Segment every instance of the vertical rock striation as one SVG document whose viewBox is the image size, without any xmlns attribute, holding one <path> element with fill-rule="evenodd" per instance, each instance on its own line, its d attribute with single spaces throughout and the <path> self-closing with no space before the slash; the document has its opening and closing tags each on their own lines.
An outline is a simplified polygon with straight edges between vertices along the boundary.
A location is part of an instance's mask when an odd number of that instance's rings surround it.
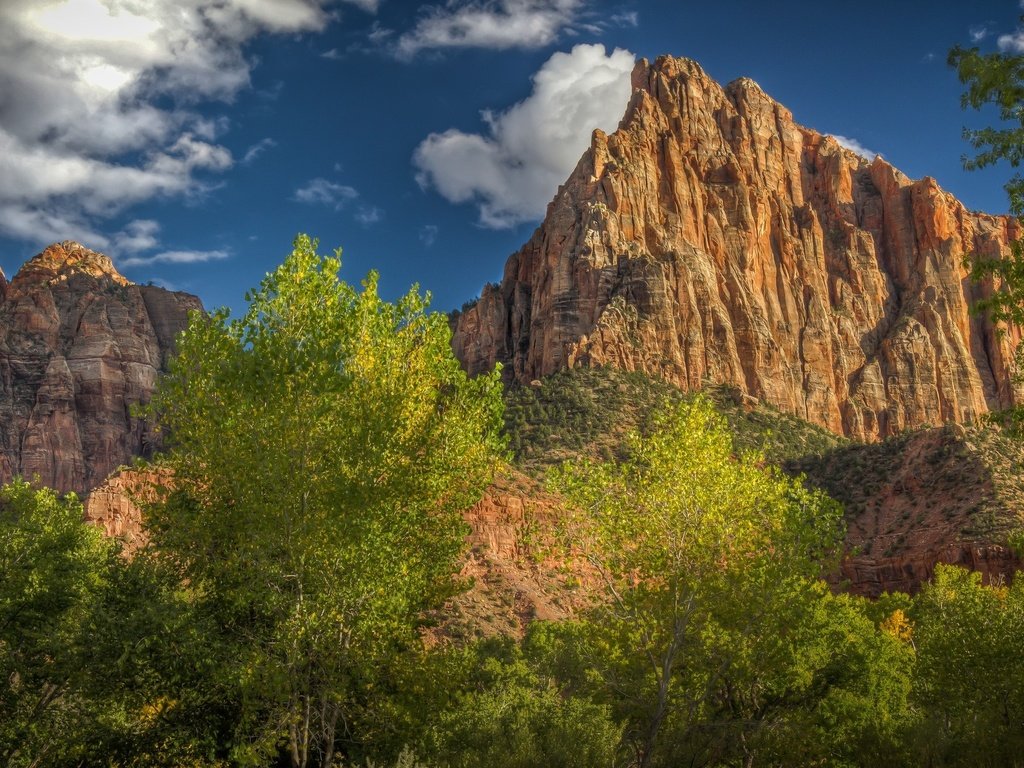
<svg viewBox="0 0 1024 768">
<path fill-rule="evenodd" d="M 794 123 L 791 114 L 747 78 L 720 87 L 693 61 L 663 57 L 652 64 L 640 60 L 633 71 L 633 95 L 618 129 L 611 136 L 595 130 L 591 146 L 549 206 L 545 220 L 525 246 L 508 260 L 501 284 L 486 287 L 478 301 L 453 318 L 453 347 L 471 374 L 503 363 L 511 377 L 526 382 L 575 365 L 609 365 L 656 374 L 690 390 L 708 383 L 733 383 L 744 393 L 852 438 L 878 439 L 918 425 L 970 421 L 1019 397 L 1009 373 L 1014 335 L 1001 339 L 987 320 L 970 315 L 970 304 L 992 288 L 969 283 L 961 262 L 967 251 L 997 257 L 1021 234 L 1014 219 L 971 212 L 929 178 L 913 182 L 879 157 L 870 162 L 827 137 Z"/>
<path fill-rule="evenodd" d="M 5 482 L 17 474 L 61 491 L 87 492 L 102 483 L 113 470 L 134 456 L 151 454 L 158 439 L 152 427 L 132 414 L 133 405 L 149 402 L 158 374 L 165 366 L 177 332 L 185 328 L 189 310 L 202 310 L 198 297 L 157 288 L 134 285 L 117 272 L 109 258 L 70 241 L 51 245 L 24 265 L 9 283 L 0 279 L 0 481 Z"/>
</svg>

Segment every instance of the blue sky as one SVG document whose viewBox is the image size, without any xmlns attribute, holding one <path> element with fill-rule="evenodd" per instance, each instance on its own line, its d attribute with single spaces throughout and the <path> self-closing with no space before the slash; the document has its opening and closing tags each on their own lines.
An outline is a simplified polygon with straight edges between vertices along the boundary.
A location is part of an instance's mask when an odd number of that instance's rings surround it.
<svg viewBox="0 0 1024 768">
<path fill-rule="evenodd" d="M 243 307 L 243 294 L 282 259 L 297 231 L 320 237 L 322 251 L 343 247 L 343 277 L 355 283 L 371 268 L 381 271 L 383 292 L 392 299 L 414 282 L 433 292 L 435 309 L 449 310 L 476 296 L 485 281 L 499 280 L 506 257 L 528 238 L 548 201 L 583 151 L 592 127 L 614 128 L 625 106 L 625 77 L 634 58 L 670 54 L 694 58 L 720 83 L 748 75 L 793 112 L 798 122 L 880 153 L 913 178 L 930 174 L 972 208 L 1002 213 L 1007 168 L 967 174 L 961 170 L 962 127 L 988 119 L 959 110 L 960 86 L 944 59 L 954 43 L 1024 51 L 1017 4 L 1010 2 L 685 2 L 569 0 L 456 0 L 434 5 L 382 0 L 4 0 L 0 5 L 0 265 L 8 275 L 50 241 L 72 238 L 111 255 L 129 278 L 198 293 L 207 306 Z"/>
</svg>

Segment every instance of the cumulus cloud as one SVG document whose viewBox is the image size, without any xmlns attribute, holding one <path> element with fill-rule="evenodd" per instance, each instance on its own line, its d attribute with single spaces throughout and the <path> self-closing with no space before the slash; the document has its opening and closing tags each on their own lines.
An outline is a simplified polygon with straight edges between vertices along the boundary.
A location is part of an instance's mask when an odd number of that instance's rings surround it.
<svg viewBox="0 0 1024 768">
<path fill-rule="evenodd" d="M 144 252 L 158 247 L 159 243 L 158 234 L 160 230 L 160 224 L 153 220 L 142 219 L 129 222 L 122 231 L 115 235 L 113 242 L 113 250 L 118 254 Z"/>
<path fill-rule="evenodd" d="M 1024 29 L 1019 29 L 1012 33 L 1000 35 L 997 40 L 997 44 L 1000 50 L 1004 52 L 1015 53 L 1024 53 Z"/>
<path fill-rule="evenodd" d="M 318 31 L 331 19 L 324 0 L 76 0 L 3 0 L 0 4 L 0 232 L 31 240 L 77 237 L 98 248 L 133 242 L 131 232 L 110 236 L 101 233 L 103 220 L 132 205 L 158 196 L 191 195 L 208 188 L 210 176 L 230 169 L 235 159 L 217 139 L 228 127 L 224 118 L 203 118 L 195 110 L 198 103 L 230 99 L 250 83 L 250 65 L 243 46 L 259 34 Z"/>
<path fill-rule="evenodd" d="M 358 192 L 350 186 L 339 184 L 319 177 L 309 181 L 295 190 L 293 197 L 295 201 L 307 204 L 318 204 L 332 206 L 337 209 L 341 209 L 348 202 L 358 197 Z"/>
<path fill-rule="evenodd" d="M 457 204 L 472 201 L 478 205 L 481 224 L 493 228 L 502 228 L 541 217 L 548 202 L 587 148 L 593 129 L 615 130 L 630 97 L 630 77 L 635 55 L 619 48 L 607 54 L 603 45 L 578 45 L 568 53 L 555 53 L 534 76 L 531 96 L 500 113 L 484 112 L 483 117 L 488 129 L 482 134 L 473 134 L 454 129 L 429 135 L 416 149 L 413 158 L 419 185 L 436 189 L 446 199 Z"/>
<path fill-rule="evenodd" d="M 175 250 L 162 252 L 149 257 L 131 257 L 119 260 L 119 266 L 125 267 L 148 266 L 156 264 L 192 264 L 225 259 L 231 254 L 225 250 L 209 250 L 205 251 L 193 250 Z"/>
<path fill-rule="evenodd" d="M 430 6 L 422 10 L 414 27 L 397 38 L 394 50 L 399 57 L 410 58 L 422 50 L 459 47 L 477 47 L 499 49 L 543 47 L 554 42 L 562 31 L 572 23 L 583 6 L 582 0 L 455 0 L 439 6 Z M 387 38 L 390 30 L 375 30 L 378 40 Z"/>
<path fill-rule="evenodd" d="M 862 144 L 858 140 L 840 135 L 832 134 L 832 136 L 837 142 L 841 146 L 869 160 L 873 160 L 879 153 L 867 148 Z"/>
</svg>

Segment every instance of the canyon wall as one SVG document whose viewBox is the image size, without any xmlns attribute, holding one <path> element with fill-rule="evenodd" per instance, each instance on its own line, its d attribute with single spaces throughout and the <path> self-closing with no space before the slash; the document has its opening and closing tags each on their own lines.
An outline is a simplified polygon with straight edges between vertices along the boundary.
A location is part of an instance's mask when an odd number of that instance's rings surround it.
<svg viewBox="0 0 1024 768">
<path fill-rule="evenodd" d="M 639 61 L 633 73 L 633 95 L 618 129 L 611 136 L 595 130 L 591 146 L 548 207 L 546 218 L 526 245 L 506 262 L 503 280 L 452 319 L 454 351 L 471 374 L 503 364 L 509 377 L 525 383 L 565 367 L 607 365 L 655 374 L 690 390 L 712 383 L 733 383 L 746 394 L 844 435 L 872 440 L 925 424 L 970 423 L 988 411 L 1013 404 L 1021 393 L 1010 380 L 1011 351 L 1019 335 L 998 336 L 988 320 L 971 315 L 970 305 L 993 288 L 969 282 L 962 261 L 967 252 L 996 258 L 1021 234 L 1014 219 L 971 212 L 929 177 L 913 182 L 878 156 L 872 162 L 840 146 L 835 139 L 796 124 L 791 114 L 747 78 L 720 87 L 691 60 L 662 57 L 655 62 Z"/>
<path fill-rule="evenodd" d="M 109 258 L 70 240 L 50 246 L 25 264 L 9 282 L 0 276 L 0 483 L 18 475 L 61 491 L 86 492 L 101 484 L 113 470 L 137 456 L 149 456 L 160 442 L 152 426 L 132 412 L 136 405 L 148 403 L 159 373 L 166 365 L 177 333 L 186 327 L 188 311 L 203 309 L 197 297 L 152 286 L 134 285 L 117 272 Z"/>
</svg>

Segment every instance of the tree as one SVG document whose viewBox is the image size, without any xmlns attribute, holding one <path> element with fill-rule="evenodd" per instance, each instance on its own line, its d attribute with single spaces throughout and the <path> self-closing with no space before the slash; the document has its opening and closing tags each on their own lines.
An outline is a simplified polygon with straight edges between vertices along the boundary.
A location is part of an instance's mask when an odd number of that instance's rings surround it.
<svg viewBox="0 0 1024 768">
<path fill-rule="evenodd" d="M 984 54 L 977 48 L 965 49 L 958 46 L 950 51 L 948 61 L 957 71 L 960 82 L 967 87 L 961 98 L 962 108 L 978 110 L 991 106 L 997 109 L 1001 125 L 975 129 L 964 129 L 964 136 L 977 152 L 973 157 L 964 157 L 964 167 L 969 170 L 981 169 L 1006 161 L 1015 172 L 1005 186 L 1008 196 L 1010 214 L 1019 220 L 1024 214 L 1024 179 L 1017 170 L 1024 159 L 1024 55 L 1000 52 Z M 1017 239 L 1011 243 L 1009 253 L 994 259 L 971 254 L 967 257 L 973 281 L 992 280 L 995 288 L 989 296 L 976 304 L 976 310 L 990 315 L 994 322 L 1024 328 L 1024 241 Z M 1019 434 L 1024 430 L 1024 411 L 1018 406 L 1005 414 L 1009 425 Z M 1024 370 L 1024 347 L 1018 346 L 1016 352 L 1018 373 Z"/>
<path fill-rule="evenodd" d="M 919 754 L 917 763 L 957 766 L 1024 766 L 1024 580 L 1016 579 L 1012 587 L 983 585 L 981 574 L 958 567 L 939 564 L 932 580 L 916 598 L 913 610 L 915 643 L 918 651 L 914 698 L 925 716 L 914 741 Z"/>
<path fill-rule="evenodd" d="M 359 737 L 346 730 L 355 700 L 373 687 L 375 673 L 399 644 L 412 641 L 418 615 L 452 591 L 463 545 L 464 524 L 459 513 L 480 495 L 502 450 L 500 373 L 468 379 L 452 355 L 447 318 L 427 311 L 429 299 L 413 290 L 393 304 L 379 298 L 375 272 L 357 290 L 339 279 L 340 257 L 319 257 L 315 241 L 300 235 L 285 262 L 246 297 L 251 303 L 243 318 L 230 321 L 226 312 L 193 317 L 154 399 L 154 414 L 167 433 L 174 483 L 147 515 L 154 548 L 175 562 L 208 611 L 220 619 L 233 663 L 230 671 L 242 694 L 242 719 L 232 754 L 239 763 L 258 764 L 284 746 L 293 766 L 333 765 L 338 747 Z"/>
<path fill-rule="evenodd" d="M 157 560 L 141 556 L 129 559 L 94 526 L 84 522 L 82 506 L 73 494 L 60 498 L 50 489 L 34 489 L 20 480 L 0 489 L 0 760 L 6 766 L 118 765 L 123 766 L 216 766 L 217 741 L 232 718 L 222 710 L 233 704 L 209 686 L 213 671 L 203 643 L 212 634 L 200 625 L 177 575 Z"/>
<path fill-rule="evenodd" d="M 493 766 L 503 768 L 589 768 L 613 765 L 621 730 L 611 721 L 610 708 L 564 690 L 553 676 L 542 673 L 530 655 L 530 638 L 520 645 L 510 638 L 491 638 L 460 649 L 451 649 L 416 670 L 417 676 L 427 672 L 434 689 L 443 692 L 444 701 L 435 706 L 424 707 L 426 697 L 421 695 L 411 705 L 426 716 L 422 753 L 434 764 L 458 768 Z"/>
<path fill-rule="evenodd" d="M 93 602 L 102 589 L 115 550 L 96 529 L 82 522 L 82 507 L 73 494 L 61 500 L 51 489 L 34 490 L 25 482 L 17 481 L 0 489 L 0 762 L 8 766 L 28 766 L 52 764 L 74 747 L 75 735 L 89 711 L 79 692 L 82 675 L 83 638 L 78 627 L 89 614 Z"/>
<path fill-rule="evenodd" d="M 79 630 L 83 640 L 77 656 L 82 673 L 76 693 L 88 704 L 88 717 L 81 718 L 75 764 L 157 768 L 195 768 L 223 766 L 239 707 L 236 686 L 225 685 L 218 666 L 225 654 L 210 645 L 219 639 L 217 618 L 197 609 L 192 589 L 181 581 L 178 571 L 163 558 L 145 551 L 116 559 Z"/>
<path fill-rule="evenodd" d="M 570 549 L 580 554 L 603 585 L 606 599 L 591 619 L 597 649 L 594 662 L 627 723 L 626 735 L 638 765 L 702 764 L 722 757 L 714 752 L 726 743 L 743 750 L 747 737 L 759 727 L 757 703 L 730 720 L 751 726 L 729 732 L 706 728 L 716 719 L 729 684 L 741 682 L 740 670 L 759 671 L 758 656 L 782 652 L 791 645 L 772 619 L 808 604 L 827 554 L 838 541 L 840 510 L 829 498 L 762 466 L 757 455 L 735 457 L 726 423 L 704 397 L 671 408 L 657 420 L 651 434 L 630 437 L 630 457 L 623 462 L 569 464 L 554 475 L 554 486 L 565 495 L 573 509 L 564 528 Z M 761 686 L 748 675 L 748 693 Z M 661 739 L 666 729 L 673 734 L 670 740 Z"/>
</svg>

